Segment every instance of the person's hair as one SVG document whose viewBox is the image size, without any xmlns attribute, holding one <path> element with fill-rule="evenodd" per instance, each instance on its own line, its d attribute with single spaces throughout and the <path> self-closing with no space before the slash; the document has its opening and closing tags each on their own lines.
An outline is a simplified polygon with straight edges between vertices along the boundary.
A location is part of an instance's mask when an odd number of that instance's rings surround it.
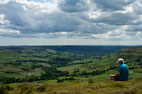
<svg viewBox="0 0 142 94">
<path fill-rule="evenodd" d="M 118 58 L 117 63 L 124 64 L 124 59 L 122 58 Z"/>
</svg>

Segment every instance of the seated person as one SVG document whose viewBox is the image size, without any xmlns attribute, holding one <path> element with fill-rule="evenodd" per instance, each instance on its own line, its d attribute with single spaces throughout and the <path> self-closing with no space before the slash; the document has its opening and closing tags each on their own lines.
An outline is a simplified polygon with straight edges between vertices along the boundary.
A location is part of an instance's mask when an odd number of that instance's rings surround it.
<svg viewBox="0 0 142 94">
<path fill-rule="evenodd" d="M 117 62 L 118 64 L 118 73 L 115 75 L 111 75 L 110 78 L 111 80 L 120 81 L 128 81 L 129 77 L 129 69 L 127 65 L 123 63 L 125 62 L 124 61 L 123 58 L 119 58 Z"/>
</svg>

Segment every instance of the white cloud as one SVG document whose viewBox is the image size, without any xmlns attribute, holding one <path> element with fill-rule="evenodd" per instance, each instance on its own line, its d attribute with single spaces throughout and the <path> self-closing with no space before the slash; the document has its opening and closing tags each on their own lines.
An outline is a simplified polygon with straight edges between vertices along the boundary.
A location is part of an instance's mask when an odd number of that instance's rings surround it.
<svg viewBox="0 0 142 94">
<path fill-rule="evenodd" d="M 0 4 L 4 4 L 10 1 L 11 0 L 0 0 Z"/>
<path fill-rule="evenodd" d="M 133 36 L 135 38 L 133 39 L 142 40 L 142 32 L 135 32 L 137 33 Z"/>
<path fill-rule="evenodd" d="M 17 34 L 20 34 L 20 31 L 16 30 L 3 29 L 0 29 L 0 35 L 10 35 L 15 34 L 13 35 Z"/>
<path fill-rule="evenodd" d="M 134 12 L 140 14 L 142 14 L 141 7 L 142 9 L 142 1 L 140 0 L 136 0 L 134 4 L 133 3 Z"/>
<path fill-rule="evenodd" d="M 9 24 L 9 21 L 5 19 L 5 15 L 1 14 L 0 15 L 0 26 L 1 24 L 0 28 L 1 27 L 5 26 L 5 24 Z"/>
<path fill-rule="evenodd" d="M 0 35 L 4 37 L 28 38 L 51 38 L 51 39 L 64 37 L 65 38 L 71 38 L 94 39 L 113 40 L 122 40 L 141 39 L 142 25 L 142 14 L 141 7 L 142 9 L 142 4 L 141 0 L 0 0 Z"/>
<path fill-rule="evenodd" d="M 118 39 L 119 42 L 119 40 L 128 39 L 126 40 L 133 38 L 131 36 L 127 35 L 126 30 L 128 27 L 129 26 L 122 26 L 112 31 L 106 32 L 108 33 L 100 34 L 92 34 L 92 37 L 100 39 L 107 39 L 114 40 Z"/>
</svg>

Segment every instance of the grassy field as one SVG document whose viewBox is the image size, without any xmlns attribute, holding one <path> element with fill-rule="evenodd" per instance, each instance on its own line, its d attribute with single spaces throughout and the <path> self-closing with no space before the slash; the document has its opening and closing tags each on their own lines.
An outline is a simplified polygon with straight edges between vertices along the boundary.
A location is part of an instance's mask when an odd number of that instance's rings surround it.
<svg viewBox="0 0 142 94">
<path fill-rule="evenodd" d="M 76 61 L 76 58 L 80 58 L 80 56 L 74 55 L 72 53 L 62 52 L 58 52 L 52 49 L 48 49 L 40 47 L 8 47 L 10 48 L 4 47 L 5 48 L 0 48 L 0 76 L 10 78 L 8 77 L 23 78 L 27 75 L 33 75 L 40 76 L 43 72 L 42 68 L 48 66 L 56 66 L 54 67 L 61 66 L 65 66 L 62 63 L 66 64 L 65 65 L 69 63 L 69 62 Z"/>
<path fill-rule="evenodd" d="M 9 90 L 5 90 L 7 93 L 4 94 L 142 94 L 142 78 L 141 80 L 142 74 L 140 73 L 135 73 L 136 70 L 130 70 L 130 79 L 129 81 L 125 81 L 123 82 L 119 81 L 115 82 L 116 81 L 111 81 L 109 80 L 109 76 L 110 74 L 114 74 L 118 71 L 114 70 L 111 70 L 107 72 L 96 76 L 84 77 L 75 77 L 76 80 L 72 81 L 66 81 L 61 83 L 57 83 L 57 80 L 44 80 L 32 82 L 31 83 L 27 82 L 23 83 L 19 83 L 7 84 L 5 87 L 11 88 Z M 139 68 L 137 71 L 141 71 Z"/>
<path fill-rule="evenodd" d="M 11 94 L 142 94 L 142 80 L 132 80 L 125 82 L 116 82 L 107 80 L 105 81 L 100 82 L 92 81 L 87 81 L 83 82 L 79 81 L 66 82 L 62 83 L 30 83 L 19 84 L 13 85 L 15 84 L 11 84 L 8 86 L 12 89 L 8 90 L 5 91 Z"/>
<path fill-rule="evenodd" d="M 80 71 L 85 71 L 83 70 L 90 72 L 88 71 L 93 71 L 86 66 L 83 65 L 85 64 L 74 64 L 74 65 L 62 67 L 57 68 L 62 71 L 66 71 L 73 72 L 75 68 L 76 70 L 78 67 Z"/>
</svg>

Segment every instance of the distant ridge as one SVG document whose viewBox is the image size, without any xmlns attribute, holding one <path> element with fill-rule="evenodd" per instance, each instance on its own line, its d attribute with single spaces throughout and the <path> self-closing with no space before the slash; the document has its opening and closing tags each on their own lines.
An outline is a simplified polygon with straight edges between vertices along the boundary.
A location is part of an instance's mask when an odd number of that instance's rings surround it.
<svg viewBox="0 0 142 94">
<path fill-rule="evenodd" d="M 78 54 L 93 55 L 99 55 L 97 54 L 102 55 L 116 52 L 124 48 L 136 47 L 138 46 L 130 45 L 126 45 L 128 46 L 122 45 L 48 45 L 50 46 L 43 45 L 39 46 L 41 45 L 31 46 L 33 45 L 29 46 L 31 45 L 28 46 L 24 45 L 20 46 L 21 45 L 17 46 L 0 46 L 0 49 L 9 49 L 13 50 L 16 49 L 14 50 L 21 49 L 51 49 L 61 52 L 70 52 Z"/>
</svg>

